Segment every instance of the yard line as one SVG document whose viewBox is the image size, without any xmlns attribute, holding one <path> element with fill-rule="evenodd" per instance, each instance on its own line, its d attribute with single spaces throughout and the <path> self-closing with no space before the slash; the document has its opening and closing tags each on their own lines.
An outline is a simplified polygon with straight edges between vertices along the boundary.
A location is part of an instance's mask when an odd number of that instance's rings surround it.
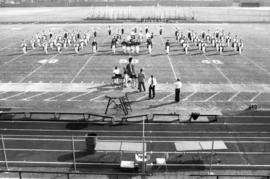
<svg viewBox="0 0 270 179">
<path fill-rule="evenodd" d="M 88 64 L 93 58 L 97 53 L 92 54 L 90 57 L 89 57 L 85 63 L 77 73 L 72 79 L 70 82 L 71 83 L 73 83 L 75 80 L 85 68 Z M 103 46 L 104 44 L 110 36 L 106 38 L 102 43 Z M 99 47 L 99 50 L 97 52 L 101 49 Z"/>
<path fill-rule="evenodd" d="M 229 84 L 231 84 L 231 87 L 234 89 L 232 85 L 233 84 L 231 80 L 215 65 L 213 63 L 212 66 L 214 66 L 217 71 L 226 79 Z M 208 60 L 212 60 L 204 54 L 202 55 Z"/>
<path fill-rule="evenodd" d="M 17 35 L 15 32 L 13 35 L 10 35 L 0 39 L 0 41 L 3 40 L 10 38 L 11 38 Z"/>
<path fill-rule="evenodd" d="M 208 101 L 219 94 L 221 93 L 219 92 L 218 92 L 214 94 L 202 102 L 207 102 Z"/>
<path fill-rule="evenodd" d="M 98 96 L 89 100 L 89 101 L 93 101 L 100 98 L 105 96 L 105 94 Z"/>
<path fill-rule="evenodd" d="M 19 79 L 19 83 L 23 82 L 25 80 L 37 71 L 45 65 L 45 63 L 41 65 L 31 72 L 24 77 L 20 80 Z M 49 59 L 49 60 L 54 58 L 58 56 L 60 54 L 57 54 L 55 55 L 50 58 Z"/>
<path fill-rule="evenodd" d="M 245 39 L 245 41 L 248 41 L 254 45 L 259 49 L 262 49 L 267 51 L 270 52 L 270 49 L 267 48 L 263 46 L 259 45 L 258 45 L 252 41 Z"/>
<path fill-rule="evenodd" d="M 18 43 L 13 43 L 5 47 L 1 48 L 0 47 L 0 51 L 4 50 Z"/>
<path fill-rule="evenodd" d="M 170 93 L 170 94 L 164 97 L 157 101 L 163 101 L 168 98 L 174 95 L 174 93 Z"/>
<path fill-rule="evenodd" d="M 82 94 L 75 96 L 66 100 L 67 101 L 82 101 L 80 100 L 72 100 L 82 96 L 86 95 L 95 91 L 97 90 L 91 90 L 93 91 L 86 92 Z"/>
<path fill-rule="evenodd" d="M 5 98 L 0 99 L 1 100 L 8 100 L 10 98 L 14 97 L 19 96 L 27 92 L 28 91 L 23 91 L 25 92 L 21 92 L 17 94 L 10 96 L 9 96 Z"/>
<path fill-rule="evenodd" d="M 185 97 L 182 101 L 186 101 L 192 96 L 198 92 L 196 91 L 193 92 L 193 93 Z"/>
<path fill-rule="evenodd" d="M 47 92 L 44 92 L 31 96 L 30 97 L 21 99 L 23 101 L 28 101 L 32 98 L 43 95 L 44 94 L 49 93 Z"/>
<path fill-rule="evenodd" d="M 23 56 L 28 54 L 34 50 L 33 48 L 32 50 L 28 51 L 27 54 L 22 54 L 16 57 L 15 57 L 8 61 L 2 64 L 2 66 L 10 63 L 14 61 Z"/>
<path fill-rule="evenodd" d="M 259 92 L 258 94 L 253 97 L 250 101 L 251 102 L 253 102 L 256 98 L 262 94 L 262 92 Z"/>
<path fill-rule="evenodd" d="M 263 71 L 269 75 L 270 75 L 270 72 L 268 71 L 264 68 L 253 61 L 249 58 L 243 55 L 241 56 L 243 57 L 255 66 Z"/>
<path fill-rule="evenodd" d="M 171 61 L 171 59 L 167 53 L 166 55 L 167 57 L 171 67 L 173 74 L 175 78 L 176 80 L 177 78 L 177 76 L 174 69 L 173 65 Z M 163 44 L 165 45 L 165 43 L 163 39 L 161 39 L 163 38 L 159 36 Z M 158 29 L 157 24 L 156 26 L 157 31 Z"/>
<path fill-rule="evenodd" d="M 135 101 L 139 101 L 143 99 L 148 97 L 148 94 L 146 94 L 136 99 Z"/>
<path fill-rule="evenodd" d="M 49 98 L 44 99 L 44 101 L 58 101 L 56 100 L 50 100 L 52 99 L 66 94 L 70 92 L 71 91 L 66 91 L 68 92 L 64 92 L 62 93 Z"/>
<path fill-rule="evenodd" d="M 231 98 L 228 99 L 228 102 L 232 101 L 236 96 L 240 94 L 240 91 L 238 91 L 238 92 L 234 94 Z"/>
</svg>

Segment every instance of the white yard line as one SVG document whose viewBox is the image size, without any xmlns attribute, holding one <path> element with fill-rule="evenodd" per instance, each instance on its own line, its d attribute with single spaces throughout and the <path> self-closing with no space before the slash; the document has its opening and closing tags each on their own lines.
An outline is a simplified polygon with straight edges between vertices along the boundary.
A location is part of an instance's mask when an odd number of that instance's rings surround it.
<svg viewBox="0 0 270 179">
<path fill-rule="evenodd" d="M 23 91 L 25 92 L 21 92 L 17 94 L 10 96 L 0 99 L 1 100 L 7 100 L 13 97 L 19 96 L 25 93 L 27 93 L 27 91 Z"/>
<path fill-rule="evenodd" d="M 20 55 L 16 57 L 15 57 L 8 61 L 2 64 L 1 66 L 8 64 L 14 61 L 23 56 L 28 54 L 33 51 L 34 49 L 31 50 L 27 52 L 27 54 L 23 54 L 23 53 Z"/>
<path fill-rule="evenodd" d="M 62 93 L 49 98 L 44 99 L 43 101 L 58 101 L 56 100 L 51 100 L 57 97 L 62 96 L 70 92 L 71 91 L 66 91 L 68 92 L 64 92 Z"/>
<path fill-rule="evenodd" d="M 270 52 L 270 49 L 267 48 L 263 46 L 257 44 L 252 41 L 251 41 L 247 39 L 244 40 L 249 42 L 258 48 L 258 49 L 262 49 L 267 51 Z"/>
<path fill-rule="evenodd" d="M 219 94 L 221 93 L 219 92 L 218 92 L 214 94 L 208 98 L 203 101 L 204 102 L 206 102 L 213 98 Z"/>
<path fill-rule="evenodd" d="M 105 96 L 105 94 L 98 96 L 89 100 L 89 101 L 93 101 L 100 98 Z"/>
<path fill-rule="evenodd" d="M 213 67 L 222 75 L 231 86 L 234 90 L 232 83 L 233 84 L 231 80 L 224 74 L 225 73 L 221 71 L 216 65 L 212 64 Z M 202 55 L 208 60 L 212 60 L 204 54 Z"/>
<path fill-rule="evenodd" d="M 30 97 L 21 99 L 23 101 L 28 101 L 32 98 L 43 95 L 44 94 L 49 93 L 47 92 L 44 92 L 31 96 Z"/>
<path fill-rule="evenodd" d="M 198 92 L 196 91 L 194 91 L 194 92 L 184 98 L 182 101 L 186 101 L 192 96 Z"/>
<path fill-rule="evenodd" d="M 175 79 L 177 79 L 178 78 L 174 69 L 174 67 L 171 61 L 171 59 L 169 55 L 167 53 L 166 55 L 167 57 L 170 65 Z M 161 39 L 163 38 L 158 35 L 164 45 L 165 45 L 165 43 L 163 39 Z M 157 31 L 158 29 L 157 24 L 156 26 Z"/>
<path fill-rule="evenodd" d="M 270 75 L 270 72 L 266 70 L 266 69 L 259 65 L 255 62 L 249 58 L 243 55 L 241 56 L 243 57 L 255 66 L 266 73 L 266 74 Z"/>
<path fill-rule="evenodd" d="M 70 82 L 71 83 L 73 83 L 75 80 L 86 67 L 96 54 L 97 54 L 100 49 L 99 47 L 99 50 L 98 49 L 97 53 L 92 54 L 87 60 L 85 63 L 80 69 L 77 73 L 72 79 Z M 104 44 L 107 40 L 107 39 L 111 37 L 112 36 L 108 36 L 102 43 L 103 46 Z"/>
<path fill-rule="evenodd" d="M 82 96 L 89 94 L 95 91 L 97 90 L 95 90 L 93 91 L 85 92 L 85 93 L 75 96 L 66 100 L 67 101 L 82 101 L 80 100 L 73 100 L 75 99 Z"/>
<path fill-rule="evenodd" d="M 150 94 L 146 94 L 136 99 L 135 101 L 139 101 L 148 97 L 149 95 Z"/>
<path fill-rule="evenodd" d="M 240 94 L 240 91 L 238 91 L 238 92 L 234 94 L 231 98 L 228 99 L 228 102 L 231 102 L 234 98 Z"/>
<path fill-rule="evenodd" d="M 261 92 L 260 92 L 254 96 L 250 101 L 251 102 L 252 102 L 263 93 Z"/>
<path fill-rule="evenodd" d="M 176 93 L 170 93 L 170 94 L 164 97 L 157 101 L 163 101 L 168 98 L 174 95 Z"/>
<path fill-rule="evenodd" d="M 47 63 L 45 63 L 41 65 L 34 70 L 32 71 L 20 80 L 19 81 L 18 83 L 20 83 L 27 79 L 29 77 L 41 68 Z M 49 58 L 49 60 L 54 58 L 58 56 L 60 54 L 57 54 Z"/>
<path fill-rule="evenodd" d="M 7 49 L 12 46 L 16 45 L 18 43 L 13 43 L 5 47 L 1 48 L 0 47 L 0 51 Z"/>
</svg>

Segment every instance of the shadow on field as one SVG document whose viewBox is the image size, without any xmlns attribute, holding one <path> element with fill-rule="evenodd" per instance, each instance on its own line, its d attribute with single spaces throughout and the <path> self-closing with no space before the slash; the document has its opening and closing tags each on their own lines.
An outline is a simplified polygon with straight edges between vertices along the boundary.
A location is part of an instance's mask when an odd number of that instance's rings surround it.
<svg viewBox="0 0 270 179">
<path fill-rule="evenodd" d="M 86 123 L 82 123 L 79 122 L 75 123 L 68 123 L 66 126 L 67 129 L 72 130 L 81 130 L 88 127 L 88 124 Z"/>
<path fill-rule="evenodd" d="M 176 102 L 172 101 L 170 102 L 168 102 L 156 105 L 151 105 L 146 109 L 151 109 L 160 107 L 173 104 L 176 104 Z"/>
<path fill-rule="evenodd" d="M 215 53 L 206 54 L 205 56 L 212 56 L 219 55 L 219 52 L 215 52 Z"/>
<path fill-rule="evenodd" d="M 154 57 L 163 55 L 167 55 L 164 53 L 156 53 L 158 54 L 153 54 L 150 56 Z"/>
</svg>

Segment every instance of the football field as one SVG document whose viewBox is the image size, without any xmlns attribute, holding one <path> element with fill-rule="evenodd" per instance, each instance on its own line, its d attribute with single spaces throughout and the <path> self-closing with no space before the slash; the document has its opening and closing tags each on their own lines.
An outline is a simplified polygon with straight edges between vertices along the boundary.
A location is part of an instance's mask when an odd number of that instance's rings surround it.
<svg viewBox="0 0 270 179">
<path fill-rule="evenodd" d="M 148 100 L 148 84 L 146 92 L 129 94 L 132 108 L 131 114 L 168 113 L 175 112 L 181 114 L 181 118 L 186 120 L 193 111 L 206 111 L 217 110 L 223 113 L 217 123 L 195 124 L 184 124 L 180 123 L 166 124 L 160 123 L 146 124 L 145 128 L 147 152 L 151 153 L 153 158 L 169 151 L 171 166 L 190 167 L 202 167 L 202 171 L 209 166 L 211 150 L 202 151 L 199 157 L 197 152 L 190 152 L 185 155 L 176 151 L 173 142 L 202 141 L 223 141 L 229 149 L 216 152 L 213 162 L 216 168 L 237 167 L 247 169 L 262 169 L 269 168 L 269 112 L 248 112 L 243 111 L 249 104 L 254 103 L 269 108 L 270 92 L 270 36 L 269 32 L 270 24 L 204 23 L 162 24 L 140 24 L 127 23 L 125 24 L 8 24 L 0 26 L 0 104 L 2 108 L 10 110 L 41 111 L 72 111 L 92 112 L 104 114 L 107 102 L 106 94 L 120 89 L 112 84 L 113 67 L 118 66 L 122 70 L 129 56 L 134 57 L 136 74 L 143 67 L 147 79 L 153 74 L 157 79 L 157 93 L 154 99 Z M 61 121 L 53 122 L 33 122 L 19 121 L 15 122 L 1 121 L 1 132 L 5 137 L 6 146 L 10 165 L 19 163 L 23 161 L 31 166 L 37 164 L 41 166 L 66 165 L 72 168 L 73 162 L 71 141 L 70 136 L 74 137 L 76 154 L 78 165 L 91 165 L 95 163 L 103 163 L 116 167 L 118 171 L 120 153 L 101 152 L 91 156 L 85 153 L 85 133 L 94 132 L 100 135 L 99 139 L 113 142 L 122 141 L 140 141 L 142 136 L 142 124 L 126 125 L 119 125 L 93 124 Z M 29 49 L 28 54 L 23 54 L 20 44 L 23 38 L 28 41 L 38 32 L 51 30 L 56 31 L 67 29 L 68 31 L 77 30 L 84 32 L 97 28 L 98 53 L 93 54 L 89 43 L 78 55 L 72 47 L 64 48 L 60 54 L 50 48 L 47 55 L 41 48 Z M 190 28 L 198 33 L 209 30 L 213 32 L 217 29 L 224 29 L 225 33 L 230 32 L 243 40 L 244 50 L 241 56 L 228 46 L 221 56 L 213 47 L 207 48 L 206 54 L 202 54 L 197 47 L 192 46 L 190 52 L 186 55 L 182 47 L 176 42 L 174 34 L 177 26 L 185 35 Z M 148 54 L 146 43 L 141 44 L 140 54 L 123 54 L 121 46 L 117 47 L 116 54 L 112 54 L 111 45 L 112 36 L 108 36 L 107 27 L 111 25 L 113 35 L 123 26 L 125 30 L 124 38 L 130 33 L 132 28 L 143 29 L 148 25 L 150 32 L 154 33 L 152 55 Z M 183 84 L 180 103 L 174 103 L 174 83 L 177 78 L 181 78 Z M 123 117 L 123 112 L 110 108 L 108 114 L 118 117 Z M 171 51 L 168 56 L 165 51 L 165 43 L 168 39 L 171 43 Z M 158 33 L 160 25 L 164 28 L 163 36 Z M 1 163 L 4 167 L 4 157 L 1 153 Z"/>
<path fill-rule="evenodd" d="M 90 104 L 94 102 L 99 103 L 106 102 L 104 95 L 116 88 L 111 86 L 112 69 L 117 66 L 122 70 L 128 57 L 133 56 L 136 62 L 135 69 L 137 74 L 142 67 L 148 79 L 153 74 L 157 79 L 158 83 L 157 90 L 157 97 L 150 101 L 144 101 L 147 97 L 147 93 L 137 93 L 130 96 L 133 101 L 139 101 L 157 105 L 172 101 L 174 97 L 174 85 L 175 79 L 180 77 L 184 84 L 179 105 L 172 104 L 173 107 L 182 107 L 188 104 L 209 103 L 214 106 L 224 103 L 237 103 L 237 106 L 254 102 L 261 103 L 267 103 L 270 98 L 270 67 L 268 57 L 270 53 L 268 24 L 228 24 L 224 23 L 218 24 L 162 24 L 165 33 L 161 37 L 158 33 L 160 24 L 148 24 L 150 31 L 154 33 L 152 55 L 148 54 L 146 43 L 141 44 L 140 55 L 123 55 L 121 45 L 117 49 L 116 55 L 111 52 L 110 44 L 112 37 L 108 36 L 107 27 L 111 25 L 113 35 L 123 24 L 30 24 L 2 25 L 0 29 L 0 69 L 0 102 L 2 106 L 12 107 L 24 107 L 28 108 L 39 107 L 36 103 L 48 102 L 65 104 L 76 109 L 81 104 L 91 110 Z M 96 28 L 98 32 L 97 38 L 98 46 L 98 52 L 93 55 L 90 44 L 76 55 L 73 47 L 68 47 L 59 55 L 56 50 L 50 50 L 46 55 L 41 48 L 31 49 L 30 45 L 28 54 L 23 54 L 20 45 L 22 39 L 29 40 L 38 32 L 51 30 L 56 31 L 64 29 L 85 32 Z M 243 54 L 239 55 L 230 48 L 225 48 L 225 52 L 221 55 L 213 48 L 207 48 L 206 54 L 202 54 L 196 47 L 191 47 L 189 54 L 185 54 L 182 47 L 176 41 L 174 35 L 177 26 L 185 35 L 190 28 L 198 33 L 209 30 L 213 32 L 217 29 L 224 29 L 225 33 L 230 32 L 243 40 L 244 44 Z M 146 24 L 124 24 L 125 32 L 124 37 L 129 34 L 134 27 L 144 30 Z M 172 45 L 170 54 L 166 56 L 164 42 L 169 39 Z M 78 106 L 73 104 L 78 102 Z M 206 106 L 203 104 L 199 107 Z"/>
</svg>

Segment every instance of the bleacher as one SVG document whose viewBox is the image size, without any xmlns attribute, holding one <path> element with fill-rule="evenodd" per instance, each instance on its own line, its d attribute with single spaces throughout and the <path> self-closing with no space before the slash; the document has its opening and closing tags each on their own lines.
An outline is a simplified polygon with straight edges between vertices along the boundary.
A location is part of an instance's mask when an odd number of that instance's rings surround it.
<svg viewBox="0 0 270 179">
<path fill-rule="evenodd" d="M 196 6 L 199 7 L 219 7 L 234 6 L 247 7 L 270 6 L 270 2 L 267 0 L 70 0 L 68 1 L 64 0 L 8 0 L 4 1 L 0 1 L 2 7 L 54 7 L 77 6 L 171 6 L 192 7 Z"/>
</svg>

